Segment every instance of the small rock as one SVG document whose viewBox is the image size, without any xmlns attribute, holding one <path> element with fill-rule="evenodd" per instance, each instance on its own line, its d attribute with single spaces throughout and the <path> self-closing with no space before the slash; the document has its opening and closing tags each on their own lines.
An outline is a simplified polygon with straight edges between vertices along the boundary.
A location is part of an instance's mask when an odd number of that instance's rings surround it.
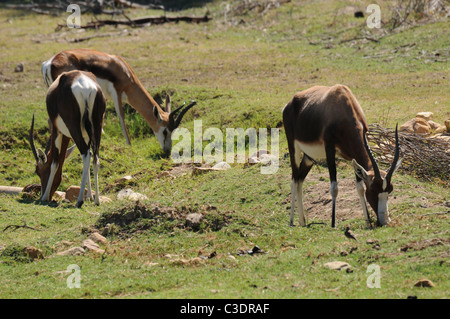
<svg viewBox="0 0 450 319">
<path fill-rule="evenodd" d="M 260 156 L 260 160 L 263 165 L 267 165 L 272 163 L 273 162 L 277 162 L 278 160 L 277 156 L 270 154 L 264 154 Z"/>
<path fill-rule="evenodd" d="M 143 200 L 148 200 L 148 198 L 147 196 L 137 192 L 135 192 L 129 188 L 121 190 L 118 194 L 117 197 L 118 200 L 125 200 L 125 199 L 134 201 Z"/>
<path fill-rule="evenodd" d="M 23 72 L 24 70 L 24 64 L 22 63 L 18 63 L 14 69 L 14 72 Z"/>
<path fill-rule="evenodd" d="M 413 285 L 416 287 L 427 287 L 431 288 L 436 286 L 429 280 L 427 279 L 422 279 L 418 281 Z"/>
<path fill-rule="evenodd" d="M 66 193 L 65 192 L 57 191 L 56 191 L 53 196 L 53 199 L 57 201 L 63 201 L 65 199 L 66 195 Z"/>
<path fill-rule="evenodd" d="M 96 243 L 107 244 L 108 240 L 103 236 L 96 232 L 94 232 L 89 236 L 89 240 L 90 239 Z"/>
<path fill-rule="evenodd" d="M 23 252 L 27 254 L 28 256 L 29 257 L 34 260 L 35 259 L 43 259 L 44 257 L 42 250 L 38 249 L 37 248 L 33 246 L 28 246 L 30 247 L 25 247 L 23 250 Z"/>
<path fill-rule="evenodd" d="M 260 162 L 258 158 L 256 157 L 249 157 L 248 159 L 248 163 L 251 164 L 256 164 Z"/>
<path fill-rule="evenodd" d="M 100 196 L 99 198 L 101 203 L 111 203 L 112 201 L 112 199 L 106 196 Z"/>
<path fill-rule="evenodd" d="M 372 245 L 374 244 L 378 244 L 378 240 L 376 239 L 367 239 L 366 242 L 367 244 Z"/>
<path fill-rule="evenodd" d="M 99 245 L 94 242 L 94 241 L 90 239 L 85 239 L 87 240 L 84 240 L 82 245 L 85 249 L 96 252 L 101 254 L 105 252 L 104 250 L 100 249 Z"/>
<path fill-rule="evenodd" d="M 329 262 L 324 264 L 325 267 L 330 269 L 333 270 L 343 270 L 347 271 L 347 269 L 351 269 L 351 265 L 345 262 L 337 261 L 332 261 L 334 262 Z"/>
<path fill-rule="evenodd" d="M 132 176 L 128 175 L 126 176 L 125 176 L 116 180 L 116 183 L 123 184 L 126 182 L 130 181 L 134 178 Z"/>
<path fill-rule="evenodd" d="M 65 195 L 65 199 L 70 201 L 71 202 L 75 202 L 79 199 L 78 198 L 80 191 L 80 186 L 70 186 L 66 191 Z M 87 194 L 87 190 L 85 187 L 85 195 Z M 91 193 L 94 194 L 94 192 Z"/>
<path fill-rule="evenodd" d="M 186 222 L 187 226 L 189 226 L 194 229 L 197 229 L 200 225 L 201 222 L 203 218 L 203 215 L 199 213 L 191 213 L 186 216 Z"/>
<path fill-rule="evenodd" d="M 226 162 L 220 162 L 216 164 L 211 168 L 216 169 L 221 169 L 225 170 L 231 168 L 231 166 Z"/>
<path fill-rule="evenodd" d="M 382 249 L 381 248 L 379 244 L 376 244 L 372 246 L 372 249 L 378 250 Z"/>
<path fill-rule="evenodd" d="M 426 133 L 426 134 L 430 133 L 431 128 L 428 122 L 423 118 L 417 117 L 413 119 L 412 119 L 401 125 L 400 129 L 401 131 L 405 131 L 411 133 Z"/>
<path fill-rule="evenodd" d="M 73 247 L 69 249 L 68 250 L 62 251 L 56 254 L 59 255 L 64 256 L 68 255 L 73 256 L 83 255 L 85 252 L 85 250 L 81 247 Z"/>
<path fill-rule="evenodd" d="M 416 117 L 426 119 L 424 120 L 428 121 L 432 120 L 434 114 L 432 113 L 434 112 L 420 112 L 416 114 Z"/>
</svg>

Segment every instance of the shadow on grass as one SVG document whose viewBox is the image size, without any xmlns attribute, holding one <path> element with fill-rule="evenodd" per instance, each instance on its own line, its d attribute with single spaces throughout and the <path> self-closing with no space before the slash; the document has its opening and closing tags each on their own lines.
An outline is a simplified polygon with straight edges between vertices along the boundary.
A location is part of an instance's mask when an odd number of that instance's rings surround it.
<svg viewBox="0 0 450 319">
<path fill-rule="evenodd" d="M 157 4 L 158 2 L 163 5 L 168 11 L 179 11 L 191 8 L 195 8 L 202 7 L 211 2 L 214 2 L 211 0 L 188 0 L 184 1 L 174 0 L 159 0 L 161 1 L 156 1 Z M 149 2 L 147 1 L 136 1 L 141 3 L 145 2 Z"/>
<path fill-rule="evenodd" d="M 74 208 L 75 206 L 71 207 L 73 206 L 61 205 L 64 203 L 60 203 L 54 200 L 47 202 L 42 201 L 39 199 L 30 198 L 20 197 L 22 198 L 18 198 L 17 201 L 22 204 L 33 204 L 37 206 L 45 206 L 55 208 L 57 207 L 62 208 Z"/>
</svg>

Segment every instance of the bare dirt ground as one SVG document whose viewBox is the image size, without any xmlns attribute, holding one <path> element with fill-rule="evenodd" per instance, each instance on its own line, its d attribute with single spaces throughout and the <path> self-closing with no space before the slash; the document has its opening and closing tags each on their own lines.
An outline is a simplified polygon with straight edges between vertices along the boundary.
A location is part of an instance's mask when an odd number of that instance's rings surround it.
<svg viewBox="0 0 450 319">
<path fill-rule="evenodd" d="M 327 221 L 331 221 L 331 201 L 330 186 L 328 173 L 317 173 L 308 175 L 303 186 L 303 201 L 307 219 L 319 219 Z M 356 189 L 356 184 L 355 179 L 351 178 L 338 178 L 338 186 L 339 190 L 336 205 L 336 221 L 344 221 L 355 218 L 364 218 L 362 209 Z M 448 210 L 444 203 L 438 203 L 429 201 L 431 191 L 424 189 L 420 190 L 422 197 L 411 198 L 401 185 L 396 185 L 394 181 L 394 191 L 389 198 L 389 203 L 391 219 L 396 218 L 395 210 L 395 206 L 406 202 L 424 208 L 430 208 L 437 205 L 442 207 L 443 211 Z M 375 214 L 369 206 L 369 209 L 372 220 L 376 220 Z M 290 194 L 285 201 L 290 204 L 291 200 Z"/>
</svg>

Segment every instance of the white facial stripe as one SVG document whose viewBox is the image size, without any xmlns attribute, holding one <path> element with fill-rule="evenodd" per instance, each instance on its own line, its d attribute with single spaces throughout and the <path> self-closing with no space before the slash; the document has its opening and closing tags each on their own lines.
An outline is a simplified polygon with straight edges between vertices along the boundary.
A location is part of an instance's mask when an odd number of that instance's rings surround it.
<svg viewBox="0 0 450 319">
<path fill-rule="evenodd" d="M 378 216 L 379 222 L 383 225 L 385 225 L 387 222 L 389 217 L 388 206 L 388 202 L 387 204 L 388 198 L 388 194 L 387 192 L 383 192 L 378 194 Z"/>
<path fill-rule="evenodd" d="M 387 187 L 387 180 L 385 179 L 383 179 L 382 188 L 384 192 L 386 191 Z"/>
<path fill-rule="evenodd" d="M 41 197 L 41 200 L 46 201 L 48 201 L 54 178 L 59 165 L 59 163 L 57 162 L 53 162 L 51 165 L 50 169 L 50 173 L 46 188 L 46 189 L 44 193 Z"/>
</svg>

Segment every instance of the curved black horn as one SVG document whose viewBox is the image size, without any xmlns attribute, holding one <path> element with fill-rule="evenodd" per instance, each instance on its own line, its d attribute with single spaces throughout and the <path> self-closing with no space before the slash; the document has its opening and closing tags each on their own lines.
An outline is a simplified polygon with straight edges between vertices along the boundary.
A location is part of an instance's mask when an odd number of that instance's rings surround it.
<svg viewBox="0 0 450 319">
<path fill-rule="evenodd" d="M 29 140 L 32 151 L 35 158 L 36 162 L 39 162 L 39 159 L 34 142 L 33 134 L 34 128 L 34 113 L 33 116 L 31 126 L 29 133 Z"/>
<path fill-rule="evenodd" d="M 396 142 L 395 149 L 394 158 L 390 168 L 385 178 L 386 178 L 389 182 L 396 168 L 399 157 L 400 151 L 398 133 L 398 123 L 396 124 L 395 135 L 395 144 Z"/>
<path fill-rule="evenodd" d="M 171 112 L 169 116 L 170 124 L 171 127 L 170 128 L 172 131 L 177 128 L 180 124 L 183 117 L 189 109 L 196 105 L 196 101 L 192 101 L 190 104 L 185 107 L 184 108 L 185 104 L 184 104 L 172 112 Z M 180 111 L 181 109 L 181 111 L 177 118 L 175 119 L 174 117 L 178 111 Z"/>
<path fill-rule="evenodd" d="M 381 176 L 379 168 L 370 148 L 367 140 L 366 134 L 363 133 L 364 137 L 364 144 L 373 167 L 374 173 L 375 175 L 375 179 L 381 179 Z"/>
</svg>

